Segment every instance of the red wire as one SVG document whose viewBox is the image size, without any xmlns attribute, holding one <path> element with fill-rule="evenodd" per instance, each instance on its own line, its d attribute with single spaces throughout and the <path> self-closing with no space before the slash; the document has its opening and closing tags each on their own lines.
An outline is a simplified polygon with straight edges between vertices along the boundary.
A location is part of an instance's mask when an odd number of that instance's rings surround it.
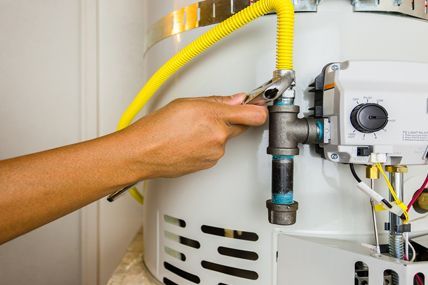
<svg viewBox="0 0 428 285">
<path fill-rule="evenodd" d="M 415 277 L 417 285 L 423 285 L 425 284 L 424 279 L 421 278 L 420 274 L 416 274 Z M 406 257 L 405 255 L 404 260 L 408 261 L 409 260 L 407 256 Z M 413 254 L 415 254 L 414 252 Z"/>
<path fill-rule="evenodd" d="M 424 191 L 428 184 L 428 174 L 424 182 L 421 187 L 417 190 L 412 199 L 408 205 L 407 207 L 407 211 L 411 210 L 410 209 L 415 203 Z"/>
<path fill-rule="evenodd" d="M 418 285 L 424 285 L 424 282 L 418 273 L 415 277 L 416 277 L 416 282 L 417 280 Z"/>
<path fill-rule="evenodd" d="M 424 182 L 420 188 L 416 191 L 412 199 L 408 205 L 407 207 L 407 211 L 409 211 L 414 204 L 418 199 L 424 191 L 425 189 L 428 185 L 428 174 Z M 423 285 L 425 284 L 421 277 L 420 277 L 418 273 L 415 277 L 416 279 L 417 285 Z"/>
</svg>

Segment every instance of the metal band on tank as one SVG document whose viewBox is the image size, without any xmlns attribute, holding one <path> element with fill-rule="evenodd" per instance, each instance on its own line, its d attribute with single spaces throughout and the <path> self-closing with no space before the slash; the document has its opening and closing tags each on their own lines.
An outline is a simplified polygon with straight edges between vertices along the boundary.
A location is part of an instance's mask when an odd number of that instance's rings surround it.
<svg viewBox="0 0 428 285">
<path fill-rule="evenodd" d="M 364 12 L 382 12 L 397 13 L 422 19 L 428 20 L 428 0 L 352 0 L 352 4 L 354 5 L 354 10 Z"/>
<path fill-rule="evenodd" d="M 151 26 L 146 36 L 147 40 L 146 41 L 145 52 L 158 42 L 168 37 L 197 28 L 219 23 L 259 0 L 205 0 L 190 5 L 174 11 L 166 15 Z M 318 4 L 320 0 L 294 0 L 295 10 L 297 12 L 316 12 Z"/>
<path fill-rule="evenodd" d="M 146 51 L 159 41 L 174 35 L 197 28 L 219 23 L 223 21 L 241 10 L 258 1 L 259 0 L 205 0 L 190 5 L 174 11 L 162 18 L 152 25 L 147 34 L 145 50 Z M 426 20 L 428 20 L 428 0 L 348 0 L 354 6 L 354 10 L 358 12 L 389 12 L 402 14 Z M 316 12 L 319 4 L 320 0 L 294 0 L 295 12 Z"/>
</svg>

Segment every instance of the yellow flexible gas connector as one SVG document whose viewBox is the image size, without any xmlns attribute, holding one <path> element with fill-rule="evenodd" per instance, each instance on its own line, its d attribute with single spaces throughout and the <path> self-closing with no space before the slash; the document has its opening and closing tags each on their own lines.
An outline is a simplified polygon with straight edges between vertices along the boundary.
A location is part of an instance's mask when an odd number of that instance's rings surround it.
<svg viewBox="0 0 428 285">
<path fill-rule="evenodd" d="M 206 50 L 220 40 L 248 23 L 265 14 L 274 11 L 277 13 L 277 35 L 276 58 L 276 70 L 293 70 L 293 64 L 294 23 L 294 8 L 292 0 L 259 0 L 259 1 L 242 10 L 206 32 L 176 54 L 154 73 L 127 108 L 120 120 L 118 126 L 118 131 L 128 126 L 148 101 L 161 86 L 166 81 L 176 72 L 194 58 Z M 134 188 L 130 190 L 132 197 L 142 197 L 137 190 Z"/>
</svg>

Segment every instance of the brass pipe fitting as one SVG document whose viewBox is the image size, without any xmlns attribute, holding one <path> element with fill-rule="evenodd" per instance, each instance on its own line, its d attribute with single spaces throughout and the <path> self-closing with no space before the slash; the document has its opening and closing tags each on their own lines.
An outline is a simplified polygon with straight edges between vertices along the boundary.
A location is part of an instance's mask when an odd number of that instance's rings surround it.
<svg viewBox="0 0 428 285">
<path fill-rule="evenodd" d="M 408 167 L 404 165 L 387 165 L 385 168 L 385 170 L 389 173 L 407 173 L 408 171 Z"/>
<path fill-rule="evenodd" d="M 366 178 L 369 179 L 379 179 L 379 171 L 376 165 L 368 165 L 366 168 Z"/>
</svg>

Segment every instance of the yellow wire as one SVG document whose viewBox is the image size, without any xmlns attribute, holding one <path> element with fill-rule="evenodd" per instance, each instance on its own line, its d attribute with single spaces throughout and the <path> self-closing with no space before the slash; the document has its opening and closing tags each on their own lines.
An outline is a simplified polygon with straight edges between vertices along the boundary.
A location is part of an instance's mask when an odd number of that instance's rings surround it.
<svg viewBox="0 0 428 285">
<path fill-rule="evenodd" d="M 293 0 L 260 0 L 237 13 L 210 29 L 181 50 L 171 58 L 154 73 L 127 108 L 120 119 L 117 129 L 120 130 L 128 126 L 149 100 L 167 80 L 185 65 L 217 42 L 243 26 L 265 14 L 275 10 L 277 17 L 277 35 L 276 58 L 276 70 L 293 70 L 294 11 Z M 142 197 L 134 187 L 130 191 L 133 197 Z"/>
<path fill-rule="evenodd" d="M 407 207 L 398 197 L 389 179 L 384 170 L 382 165 L 379 163 L 374 164 L 376 165 L 383 177 L 392 196 L 395 202 L 403 211 L 403 213 L 405 217 L 404 223 L 408 223 L 409 221 L 409 216 L 407 211 Z"/>
</svg>

